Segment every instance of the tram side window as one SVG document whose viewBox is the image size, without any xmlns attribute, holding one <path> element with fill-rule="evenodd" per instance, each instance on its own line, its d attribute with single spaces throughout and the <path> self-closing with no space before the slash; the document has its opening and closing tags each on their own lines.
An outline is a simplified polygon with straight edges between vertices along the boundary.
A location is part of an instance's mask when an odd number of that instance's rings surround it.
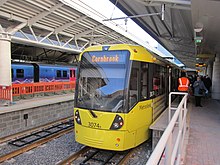
<svg viewBox="0 0 220 165">
<path fill-rule="evenodd" d="M 165 85 L 166 79 L 165 81 L 166 75 L 166 68 L 162 66 L 161 65 L 160 70 L 161 83 L 161 87 L 160 94 L 164 94 L 165 92 L 165 87 L 164 89 Z"/>
<path fill-rule="evenodd" d="M 147 85 L 148 79 L 148 63 L 146 63 L 142 62 L 141 65 L 141 78 L 140 76 L 141 82 L 141 86 L 140 84 L 141 90 L 140 88 L 141 92 L 141 100 L 145 100 L 148 99 L 148 83 Z"/>
<path fill-rule="evenodd" d="M 179 74 L 177 69 L 173 69 L 172 72 L 172 79 L 171 84 L 172 88 L 171 91 L 177 91 L 178 83 Z"/>
<path fill-rule="evenodd" d="M 165 86 L 165 68 L 161 66 L 157 65 L 154 66 L 153 82 L 153 86 L 154 96 L 158 96 L 164 93 L 165 91 L 163 87 Z"/>
<path fill-rule="evenodd" d="M 16 77 L 19 78 L 24 78 L 24 69 L 16 69 Z"/>
<path fill-rule="evenodd" d="M 139 66 L 139 62 L 133 62 L 132 67 L 130 78 L 130 82 L 129 85 L 130 83 L 129 92 L 129 108 L 130 108 L 136 104 L 138 100 L 139 96 L 138 98 L 138 82 Z"/>
</svg>

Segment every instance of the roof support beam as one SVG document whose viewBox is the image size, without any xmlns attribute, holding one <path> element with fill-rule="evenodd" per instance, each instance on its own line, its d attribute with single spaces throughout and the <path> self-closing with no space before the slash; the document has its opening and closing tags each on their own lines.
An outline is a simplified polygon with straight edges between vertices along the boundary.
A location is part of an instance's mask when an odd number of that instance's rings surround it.
<svg viewBox="0 0 220 165">
<path fill-rule="evenodd" d="M 44 6 L 39 3 L 36 2 L 32 0 L 24 0 L 35 6 L 37 6 L 45 10 L 49 11 L 50 9 Z"/>
<path fill-rule="evenodd" d="M 61 47 L 61 44 L 58 34 L 56 33 L 55 35 L 58 42 Z"/>
<path fill-rule="evenodd" d="M 191 2 L 190 1 L 182 0 L 145 0 L 145 2 L 151 2 L 149 3 L 154 2 L 167 3 L 177 4 L 184 5 L 191 5 Z"/>
<path fill-rule="evenodd" d="M 85 31 L 81 33 L 76 34 L 75 37 L 77 39 L 87 34 L 91 33 L 96 30 L 104 26 L 105 25 L 99 25 L 95 27 L 90 30 Z"/>
<path fill-rule="evenodd" d="M 29 26 L 29 28 L 36 41 L 38 41 L 38 40 L 31 26 Z"/>
<path fill-rule="evenodd" d="M 20 38 L 13 36 L 12 37 L 12 41 L 15 43 L 23 44 L 27 44 L 32 46 L 34 45 L 36 47 L 40 47 L 49 49 L 53 49 L 63 51 L 69 52 L 80 53 L 81 51 L 77 49 L 72 48 L 68 48 L 56 45 L 55 45 L 52 43 L 51 45 L 46 43 L 41 43 L 37 41 L 25 39 L 24 38 Z"/>
<path fill-rule="evenodd" d="M 68 43 L 69 45 L 69 41 L 70 42 L 75 38 L 73 37 L 69 39 L 63 46 L 64 48 Z"/>
<path fill-rule="evenodd" d="M 103 39 L 107 38 L 111 38 L 110 34 L 111 35 L 117 33 L 114 31 L 112 31 L 106 34 L 101 37 L 100 37 L 93 39 L 92 43 L 93 41 L 93 43 L 96 42 L 97 42 Z"/>
<path fill-rule="evenodd" d="M 152 18 L 154 17 L 150 17 L 151 20 L 157 32 L 158 36 L 161 36 L 158 28 L 154 19 Z M 148 13 L 150 13 L 150 9 L 147 7 L 145 7 Z"/>
<path fill-rule="evenodd" d="M 90 43 L 88 42 L 82 46 L 80 50 L 82 50 Z"/>
<path fill-rule="evenodd" d="M 32 18 L 28 21 L 28 25 L 31 26 L 35 23 L 43 18 L 51 13 L 64 5 L 65 4 L 60 3 L 56 5 L 49 9 L 49 11 L 47 10 L 39 14 Z"/>
<path fill-rule="evenodd" d="M 175 36 L 174 29 L 175 31 L 174 27 L 174 24 L 173 17 L 174 19 L 173 14 L 173 9 L 170 9 L 170 13 L 171 21 L 170 19 L 171 25 L 172 36 L 175 37 Z"/>
<path fill-rule="evenodd" d="M 172 34 L 167 26 L 164 21 L 162 21 L 160 17 L 157 15 L 158 19 L 163 25 L 167 31 L 170 35 L 170 37 L 173 37 Z M 154 8 L 156 7 L 152 7 L 153 11 L 156 12 L 158 11 Z"/>
<path fill-rule="evenodd" d="M 62 6 L 64 5 L 61 3 L 59 4 L 58 4 L 52 7 L 49 11 L 45 11 L 36 16 L 32 18 L 28 21 L 26 22 L 24 22 L 11 29 L 11 26 L 8 31 L 8 32 L 13 35 L 14 33 L 23 28 L 28 24 L 30 26 L 31 26 L 38 21 L 49 14 Z"/>
<path fill-rule="evenodd" d="M 187 10 L 191 10 L 191 2 L 180 0 L 182 1 L 178 0 L 134 0 L 146 6 L 161 6 L 161 4 L 165 4 L 166 6 L 167 7 L 180 9 Z"/>
<path fill-rule="evenodd" d="M 1 25 L 0 23 L 0 33 L 1 33 L 5 32 L 2 26 Z"/>
<path fill-rule="evenodd" d="M 0 2 L 0 6 L 4 6 L 2 5 L 7 2 L 7 0 L 1 0 Z"/>
<path fill-rule="evenodd" d="M 18 31 L 22 33 L 21 34 L 27 39 L 30 40 L 30 38 L 21 30 Z"/>
<path fill-rule="evenodd" d="M 83 16 L 71 22 L 69 22 L 59 27 L 54 30 L 55 33 L 58 33 L 64 30 L 64 29 L 68 29 L 67 28 L 74 25 L 75 24 L 76 24 L 81 21 L 87 18 L 87 16 Z"/>
<path fill-rule="evenodd" d="M 51 32 L 48 34 L 43 38 L 38 42 L 41 42 L 47 38 L 54 33 L 52 32 L 54 31 Z"/>
<path fill-rule="evenodd" d="M 24 22 L 20 24 L 12 28 L 12 27 L 7 28 L 7 30 L 6 31 L 12 35 L 19 30 L 20 30 L 27 25 L 27 22 Z"/>
</svg>

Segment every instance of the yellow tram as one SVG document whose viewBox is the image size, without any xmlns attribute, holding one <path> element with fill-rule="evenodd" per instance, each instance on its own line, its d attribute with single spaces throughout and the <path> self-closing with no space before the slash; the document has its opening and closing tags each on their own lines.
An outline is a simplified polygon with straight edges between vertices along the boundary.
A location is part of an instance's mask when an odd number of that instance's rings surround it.
<svg viewBox="0 0 220 165">
<path fill-rule="evenodd" d="M 121 151 L 136 147 L 140 144 L 149 139 L 150 135 L 149 127 L 154 120 L 158 117 L 165 108 L 167 103 L 169 84 L 172 88 L 176 87 L 168 80 L 173 80 L 177 73 L 170 74 L 169 68 L 170 70 L 169 64 L 151 52 L 140 46 L 129 45 L 125 44 L 118 44 L 120 45 L 94 46 L 88 48 L 81 53 L 75 94 L 74 116 L 75 120 L 75 137 L 76 141 L 82 144 L 93 147 L 103 149 Z M 172 74 L 173 76 L 169 78 Z"/>
</svg>

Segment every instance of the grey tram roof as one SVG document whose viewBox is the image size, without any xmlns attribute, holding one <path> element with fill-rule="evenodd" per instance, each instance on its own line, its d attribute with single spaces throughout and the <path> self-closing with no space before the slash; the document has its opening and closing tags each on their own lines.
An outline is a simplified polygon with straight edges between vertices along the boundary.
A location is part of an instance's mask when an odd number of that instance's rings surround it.
<svg viewBox="0 0 220 165">
<path fill-rule="evenodd" d="M 213 60 L 213 56 L 220 51 L 220 44 L 219 40 L 220 30 L 219 32 L 220 26 L 220 19 L 219 15 L 220 1 L 214 0 L 170 0 L 109 0 L 117 6 L 124 12 L 128 15 L 131 16 L 149 13 L 156 13 L 161 12 L 161 5 L 165 3 L 165 8 L 164 21 L 161 20 L 161 16 L 150 16 L 134 18 L 133 20 L 143 28 L 147 32 L 154 37 L 157 41 L 163 45 L 175 56 L 179 59 L 187 66 L 194 69 L 196 63 L 202 62 L 206 63 L 210 60 Z M 202 42 L 196 45 L 195 42 L 195 38 L 202 38 Z"/>
</svg>

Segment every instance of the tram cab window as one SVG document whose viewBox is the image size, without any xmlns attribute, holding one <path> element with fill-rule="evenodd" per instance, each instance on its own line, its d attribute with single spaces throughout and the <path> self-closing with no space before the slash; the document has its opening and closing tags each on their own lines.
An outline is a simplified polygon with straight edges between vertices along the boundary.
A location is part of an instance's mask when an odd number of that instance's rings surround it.
<svg viewBox="0 0 220 165">
<path fill-rule="evenodd" d="M 79 72 L 78 85 L 78 93 L 76 97 L 76 106 L 82 108 L 90 109 L 94 109 L 98 111 L 115 112 L 121 113 L 125 111 L 125 105 L 127 105 L 127 101 L 125 97 L 127 98 L 127 93 L 128 88 L 127 78 L 127 71 L 129 64 L 129 51 L 116 51 L 106 51 L 103 53 L 102 51 L 86 52 L 82 55 Z M 104 57 L 118 57 L 118 61 L 112 62 L 114 61 L 100 61 L 100 59 L 104 59 Z"/>
</svg>

